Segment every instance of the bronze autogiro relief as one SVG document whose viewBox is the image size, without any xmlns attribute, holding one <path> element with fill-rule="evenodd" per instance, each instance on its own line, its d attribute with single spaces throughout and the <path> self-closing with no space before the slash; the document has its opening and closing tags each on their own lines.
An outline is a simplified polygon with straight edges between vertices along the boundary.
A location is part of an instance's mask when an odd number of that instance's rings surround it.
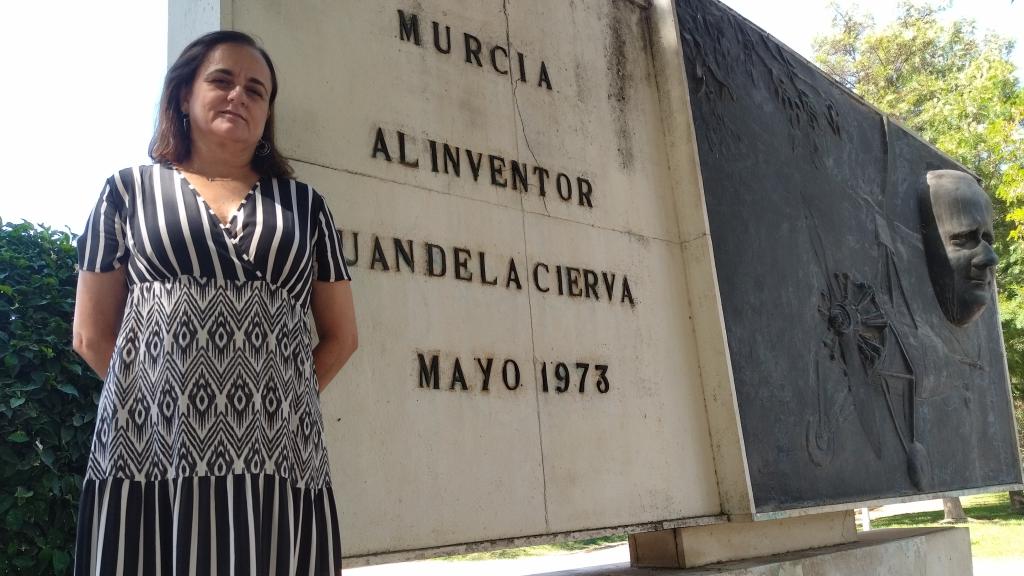
<svg viewBox="0 0 1024 576">
<path fill-rule="evenodd" d="M 971 174 L 916 135 L 888 119 L 770 37 L 718 3 L 705 0 L 676 1 L 709 227 L 755 508 L 761 513 L 1020 482 L 999 320 L 993 304 L 992 205 Z"/>
</svg>

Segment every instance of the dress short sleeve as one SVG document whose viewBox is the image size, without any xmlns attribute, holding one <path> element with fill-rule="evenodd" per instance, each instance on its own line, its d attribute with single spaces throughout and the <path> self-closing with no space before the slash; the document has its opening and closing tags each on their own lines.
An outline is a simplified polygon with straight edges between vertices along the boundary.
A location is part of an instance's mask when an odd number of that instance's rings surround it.
<svg viewBox="0 0 1024 576">
<path fill-rule="evenodd" d="M 108 272 L 119 268 L 127 262 L 128 254 L 125 238 L 125 203 L 114 177 L 110 177 L 106 182 L 99 198 L 89 217 L 83 234 L 77 239 L 78 259 L 79 269 L 94 272 Z"/>
<path fill-rule="evenodd" d="M 335 224 L 333 216 L 328 206 L 320 194 L 314 191 L 313 205 L 314 251 L 314 278 L 319 281 L 350 281 L 351 277 L 342 253 L 340 236 Z"/>
</svg>

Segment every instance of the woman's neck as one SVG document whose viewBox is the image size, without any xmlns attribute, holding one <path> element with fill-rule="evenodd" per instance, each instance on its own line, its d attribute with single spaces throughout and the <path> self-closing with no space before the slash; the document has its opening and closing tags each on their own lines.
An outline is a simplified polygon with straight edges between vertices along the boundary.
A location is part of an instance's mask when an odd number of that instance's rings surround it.
<svg viewBox="0 0 1024 576">
<path fill-rule="evenodd" d="M 181 166 L 191 172 L 210 178 L 219 178 L 244 180 L 253 178 L 256 174 L 251 165 L 252 151 L 218 146 L 214 147 L 206 146 L 193 140 L 190 158 Z"/>
</svg>

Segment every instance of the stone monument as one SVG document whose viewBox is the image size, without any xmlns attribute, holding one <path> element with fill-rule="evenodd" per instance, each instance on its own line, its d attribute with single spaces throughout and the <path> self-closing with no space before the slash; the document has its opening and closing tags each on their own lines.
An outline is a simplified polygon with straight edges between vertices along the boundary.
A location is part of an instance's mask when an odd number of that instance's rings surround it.
<svg viewBox="0 0 1024 576">
<path fill-rule="evenodd" d="M 933 573 L 955 574 L 970 546 L 962 530 L 856 540 L 850 509 L 864 504 L 1011 488 L 1022 483 L 990 271 L 950 242 L 968 217 L 948 216 L 941 189 L 978 197 L 965 176 L 942 176 L 960 167 L 829 80 L 772 38 L 713 0 L 345 0 L 170 0 L 170 59 L 192 38 L 214 28 L 238 29 L 257 35 L 274 58 L 281 84 L 277 108 L 278 141 L 302 179 L 312 182 L 331 205 L 353 276 L 361 349 L 321 398 L 348 566 L 628 532 L 635 564 L 686 566 L 840 544 L 845 549 L 792 559 L 795 563 L 854 562 L 880 567 L 903 563 L 908 550 L 955 550 Z M 920 231 L 925 214 L 932 214 L 935 238 Z M 976 242 L 992 243 L 975 220 Z M 979 200 L 976 215 L 990 218 L 989 207 Z"/>
</svg>

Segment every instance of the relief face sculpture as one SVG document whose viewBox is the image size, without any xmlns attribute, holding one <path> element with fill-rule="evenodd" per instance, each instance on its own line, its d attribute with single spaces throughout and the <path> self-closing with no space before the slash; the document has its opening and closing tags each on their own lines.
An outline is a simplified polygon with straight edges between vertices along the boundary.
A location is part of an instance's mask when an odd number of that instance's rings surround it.
<svg viewBox="0 0 1024 576">
<path fill-rule="evenodd" d="M 935 170 L 927 173 L 928 192 L 922 199 L 923 233 L 929 273 L 939 305 L 948 321 L 958 326 L 966 326 L 981 314 L 992 298 L 994 267 L 998 261 L 992 246 L 992 209 L 990 201 L 973 177 L 963 172 L 952 170 Z"/>
</svg>

